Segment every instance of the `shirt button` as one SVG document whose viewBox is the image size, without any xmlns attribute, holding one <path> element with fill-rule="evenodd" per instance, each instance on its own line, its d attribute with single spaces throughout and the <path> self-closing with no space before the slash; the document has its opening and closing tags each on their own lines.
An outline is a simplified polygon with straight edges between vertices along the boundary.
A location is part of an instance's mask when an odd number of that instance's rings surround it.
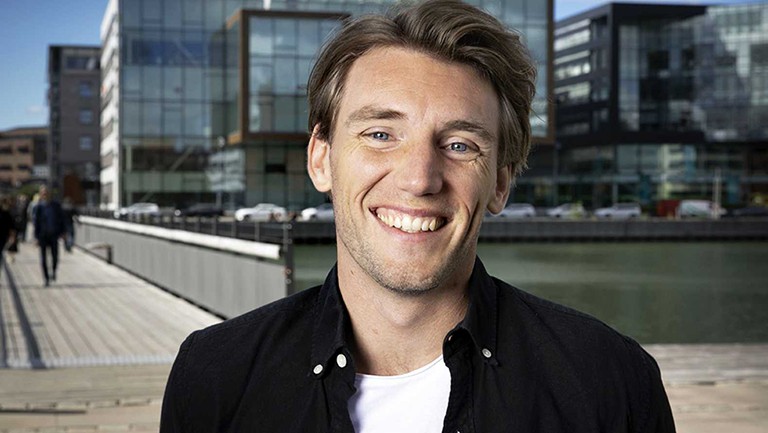
<svg viewBox="0 0 768 433">
<path fill-rule="evenodd" d="M 317 375 L 321 374 L 323 370 L 323 366 L 320 364 L 319 364 L 314 367 L 313 372 L 316 376 Z"/>
<path fill-rule="evenodd" d="M 486 358 L 491 358 L 492 354 L 491 351 L 486 348 L 483 348 L 482 351 L 483 356 Z"/>
<path fill-rule="evenodd" d="M 341 368 L 342 368 L 346 367 L 347 363 L 347 360 L 344 354 L 338 354 L 336 358 L 337 365 Z"/>
</svg>

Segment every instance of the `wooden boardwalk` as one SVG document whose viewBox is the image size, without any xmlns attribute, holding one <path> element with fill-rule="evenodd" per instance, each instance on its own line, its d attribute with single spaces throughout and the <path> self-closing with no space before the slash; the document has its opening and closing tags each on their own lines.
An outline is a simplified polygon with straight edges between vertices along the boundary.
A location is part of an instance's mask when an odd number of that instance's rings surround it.
<svg viewBox="0 0 768 433">
<path fill-rule="evenodd" d="M 4 267 L 0 281 L 0 367 L 13 368 L 52 368 L 56 367 L 152 364 L 166 364 L 172 362 L 180 344 L 191 331 L 219 322 L 220 319 L 120 269 L 77 249 L 68 254 L 61 248 L 57 279 L 48 287 L 44 287 L 37 247 L 29 243 L 22 245 L 14 261 L 6 254 Z"/>
</svg>

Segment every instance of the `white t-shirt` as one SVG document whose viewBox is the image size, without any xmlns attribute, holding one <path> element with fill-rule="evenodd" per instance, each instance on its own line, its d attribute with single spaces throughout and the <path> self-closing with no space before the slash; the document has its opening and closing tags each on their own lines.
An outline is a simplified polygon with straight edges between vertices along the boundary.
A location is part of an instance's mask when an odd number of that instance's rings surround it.
<svg viewBox="0 0 768 433">
<path fill-rule="evenodd" d="M 441 356 L 426 366 L 405 374 L 396 376 L 378 376 L 357 374 L 355 382 L 358 391 L 349 399 L 348 408 L 353 425 L 357 433 L 438 433 L 442 431 L 449 398 L 451 381 L 450 373 Z"/>
</svg>

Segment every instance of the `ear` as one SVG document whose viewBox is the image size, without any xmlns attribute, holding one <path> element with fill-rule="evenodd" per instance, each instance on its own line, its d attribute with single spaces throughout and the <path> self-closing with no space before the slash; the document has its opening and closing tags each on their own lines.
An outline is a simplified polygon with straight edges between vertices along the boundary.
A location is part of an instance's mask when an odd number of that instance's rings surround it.
<svg viewBox="0 0 768 433">
<path fill-rule="evenodd" d="M 317 133 L 319 129 L 319 125 L 315 125 L 307 147 L 307 171 L 316 189 L 320 192 L 327 193 L 331 190 L 332 182 L 330 159 L 330 144 L 324 140 L 319 139 Z"/>
<path fill-rule="evenodd" d="M 496 183 L 494 188 L 493 195 L 487 206 L 488 211 L 494 214 L 498 214 L 505 206 L 510 193 L 512 177 L 512 165 L 507 165 L 497 169 L 497 174 Z"/>
</svg>

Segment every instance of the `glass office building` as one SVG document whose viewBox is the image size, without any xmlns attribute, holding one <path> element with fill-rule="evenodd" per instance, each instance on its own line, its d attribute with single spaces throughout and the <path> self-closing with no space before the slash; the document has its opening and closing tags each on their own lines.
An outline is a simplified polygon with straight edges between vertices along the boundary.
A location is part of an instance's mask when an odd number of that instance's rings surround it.
<svg viewBox="0 0 768 433">
<path fill-rule="evenodd" d="M 296 210 L 325 201 L 325 197 L 315 191 L 305 171 L 305 147 L 308 139 L 307 122 L 306 81 L 320 46 L 342 19 L 363 13 L 383 11 L 393 3 L 388 1 L 150 0 L 110 0 L 102 24 L 101 200 L 104 207 L 113 208 L 141 201 L 152 201 L 164 206 L 181 206 L 202 202 L 217 202 L 228 209 L 270 201 Z M 551 88 L 550 54 L 552 1 L 517 0 L 497 1 L 474 1 L 522 33 L 540 64 L 536 115 L 531 117 L 537 142 L 552 143 L 553 129 L 547 95 Z"/>
<path fill-rule="evenodd" d="M 739 205 L 768 198 L 768 3 L 724 6 L 689 6 L 610 4 L 564 20 L 557 25 L 555 45 L 555 93 L 558 103 L 557 139 L 561 145 L 559 178 L 561 195 L 567 200 L 579 200 L 598 206 L 621 200 L 633 200 L 648 204 L 663 199 L 712 198 L 715 189 L 720 189 L 725 205 Z"/>
</svg>

